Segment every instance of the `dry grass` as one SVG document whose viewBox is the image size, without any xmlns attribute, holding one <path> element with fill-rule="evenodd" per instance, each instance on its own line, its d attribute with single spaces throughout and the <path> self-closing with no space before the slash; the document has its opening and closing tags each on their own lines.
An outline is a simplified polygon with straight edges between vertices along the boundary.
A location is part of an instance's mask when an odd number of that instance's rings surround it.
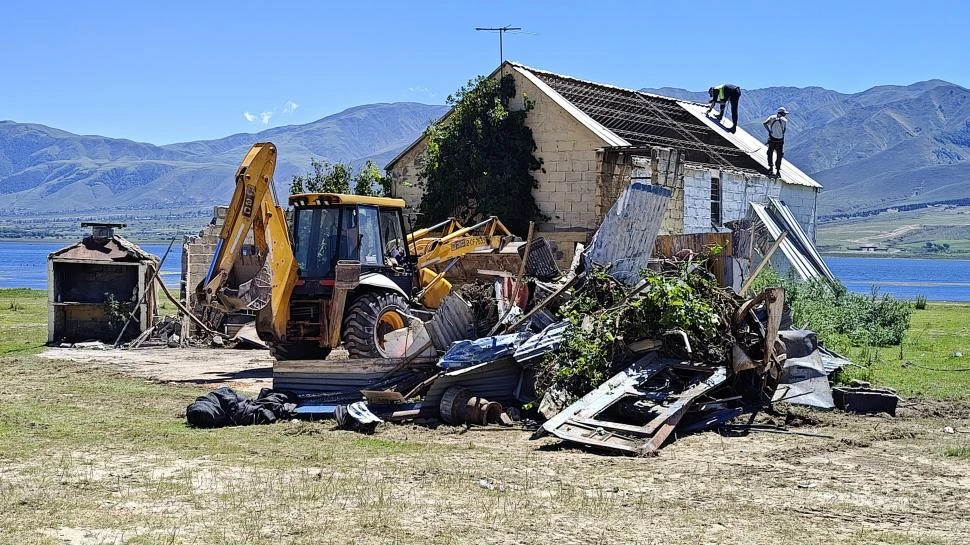
<svg viewBox="0 0 970 545">
<path fill-rule="evenodd" d="M 683 438 L 652 459 L 604 456 L 558 446 L 553 440 L 533 442 L 521 431 L 468 431 L 384 425 L 373 437 L 331 430 L 328 423 L 287 422 L 272 426 L 195 430 L 184 426 L 181 411 L 202 390 L 129 378 L 90 366 L 28 357 L 0 359 L 4 395 L 0 399 L 0 542 L 5 543 L 472 543 L 764 543 L 957 543 L 970 532 L 970 521 L 951 515 L 970 509 L 970 460 L 946 455 L 945 448 L 959 448 L 961 436 L 943 433 L 943 426 L 968 427 L 968 407 L 934 404 L 931 409 L 904 409 L 898 419 L 821 414 L 818 431 L 837 436 L 837 440 L 773 435 L 727 438 L 708 433 Z M 948 406 L 953 417 L 932 416 Z"/>
</svg>

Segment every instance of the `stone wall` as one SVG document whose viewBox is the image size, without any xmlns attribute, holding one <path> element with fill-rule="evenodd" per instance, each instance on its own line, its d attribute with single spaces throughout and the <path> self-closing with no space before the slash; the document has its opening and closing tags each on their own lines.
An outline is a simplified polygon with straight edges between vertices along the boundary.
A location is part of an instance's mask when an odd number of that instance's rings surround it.
<svg viewBox="0 0 970 545">
<path fill-rule="evenodd" d="M 651 183 L 665 187 L 671 190 L 671 197 L 668 203 L 667 210 L 661 226 L 660 234 L 683 234 L 685 225 L 685 204 L 686 200 L 685 187 L 685 166 L 683 160 L 683 154 L 678 150 L 667 148 L 652 148 L 651 153 Z"/>
<path fill-rule="evenodd" d="M 210 223 L 202 228 L 198 236 L 185 237 L 182 249 L 182 265 L 180 286 L 181 290 L 181 301 L 186 308 L 193 309 L 195 304 L 195 290 L 197 286 L 204 278 L 212 261 L 219 235 L 226 218 L 228 207 L 224 206 L 215 206 L 213 210 L 213 217 Z M 195 335 L 198 328 L 196 324 L 185 317 L 183 324 L 183 331 L 189 331 L 189 335 Z"/>
<path fill-rule="evenodd" d="M 805 186 L 784 184 L 781 189 L 780 198 L 791 210 L 796 219 L 814 243 L 816 238 L 817 224 L 816 214 L 817 206 L 817 189 Z"/>
</svg>

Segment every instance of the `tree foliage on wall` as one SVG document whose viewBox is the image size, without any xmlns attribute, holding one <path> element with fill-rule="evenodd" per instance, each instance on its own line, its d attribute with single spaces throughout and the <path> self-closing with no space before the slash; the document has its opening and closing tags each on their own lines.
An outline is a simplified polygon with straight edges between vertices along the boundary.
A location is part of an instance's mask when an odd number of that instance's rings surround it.
<svg viewBox="0 0 970 545">
<path fill-rule="evenodd" d="M 426 133 L 428 145 L 424 165 L 418 175 L 425 192 L 420 205 L 420 224 L 427 225 L 453 216 L 466 225 L 493 215 L 498 216 L 512 232 L 524 235 L 531 220 L 548 220 L 539 210 L 532 192 L 539 184 L 531 173 L 542 168 L 541 160 L 535 157 L 536 146 L 531 129 L 525 125 L 526 116 L 534 104 L 524 96 L 521 108 L 510 109 L 510 101 L 517 95 L 512 75 L 507 75 L 498 80 L 479 76 L 446 100 L 454 109 L 447 118 L 429 127 Z"/>
<path fill-rule="evenodd" d="M 311 162 L 311 170 L 302 176 L 293 176 L 290 186 L 290 194 L 309 193 L 351 193 L 351 185 L 354 194 L 370 196 L 381 196 L 390 194 L 390 179 L 383 174 L 374 163 L 369 160 L 355 173 L 351 165 L 342 162 L 330 163 L 326 161 L 321 162 L 312 157 Z"/>
</svg>

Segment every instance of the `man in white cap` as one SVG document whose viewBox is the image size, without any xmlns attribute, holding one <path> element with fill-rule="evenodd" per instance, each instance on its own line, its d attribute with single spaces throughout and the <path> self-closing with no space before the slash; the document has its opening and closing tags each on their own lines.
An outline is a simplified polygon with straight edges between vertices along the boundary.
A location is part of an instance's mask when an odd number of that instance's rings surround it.
<svg viewBox="0 0 970 545">
<path fill-rule="evenodd" d="M 784 138 L 787 126 L 787 121 L 786 117 L 788 112 L 784 107 L 779 107 L 777 112 L 766 119 L 763 124 L 769 134 L 767 145 L 768 173 L 769 176 L 780 176 L 780 170 L 783 156 Z M 776 152 L 777 156 L 775 163 L 775 170 L 773 174 L 772 170 L 772 159 Z"/>
</svg>

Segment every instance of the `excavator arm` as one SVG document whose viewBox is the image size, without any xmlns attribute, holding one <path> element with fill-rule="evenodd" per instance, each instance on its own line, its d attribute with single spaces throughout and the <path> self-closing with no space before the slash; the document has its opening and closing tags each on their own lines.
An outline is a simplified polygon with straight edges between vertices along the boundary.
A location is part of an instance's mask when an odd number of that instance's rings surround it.
<svg viewBox="0 0 970 545">
<path fill-rule="evenodd" d="M 277 203 L 273 195 L 272 185 L 277 155 L 276 147 L 269 142 L 253 144 L 236 173 L 236 186 L 208 273 L 197 289 L 197 299 L 201 304 L 229 312 L 247 309 L 256 311 L 256 325 L 259 336 L 265 340 L 278 340 L 284 338 L 289 314 L 290 297 L 297 280 L 297 265 L 291 244 L 284 211 Z M 258 254 L 265 260 L 255 277 L 235 286 L 230 285 L 232 267 L 239 259 L 244 244 L 250 231 Z"/>
</svg>

